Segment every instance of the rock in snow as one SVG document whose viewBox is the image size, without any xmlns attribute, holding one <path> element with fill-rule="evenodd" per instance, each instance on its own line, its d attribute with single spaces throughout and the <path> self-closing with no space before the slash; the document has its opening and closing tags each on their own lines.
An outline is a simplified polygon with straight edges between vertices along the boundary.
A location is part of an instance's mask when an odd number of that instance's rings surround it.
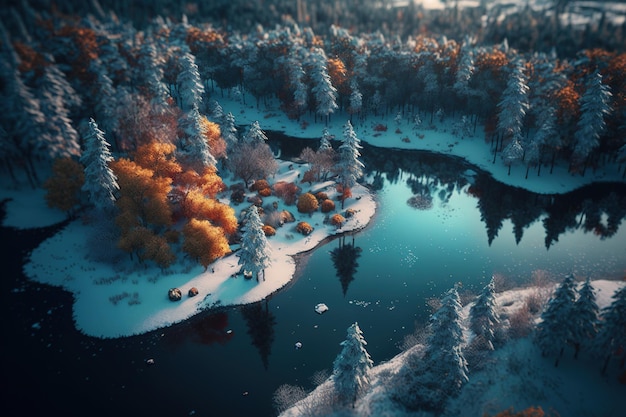
<svg viewBox="0 0 626 417">
<path fill-rule="evenodd" d="M 328 310 L 329 309 L 327 305 L 323 303 L 320 303 L 315 306 L 315 310 L 318 314 L 322 314 Z"/>
</svg>

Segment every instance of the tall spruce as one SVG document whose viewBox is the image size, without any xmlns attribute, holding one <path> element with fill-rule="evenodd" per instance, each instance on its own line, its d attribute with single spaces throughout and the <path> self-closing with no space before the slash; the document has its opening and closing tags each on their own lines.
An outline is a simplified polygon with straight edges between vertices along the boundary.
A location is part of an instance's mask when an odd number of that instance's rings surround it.
<svg viewBox="0 0 626 417">
<path fill-rule="evenodd" d="M 347 335 L 345 340 L 341 342 L 342 350 L 335 360 L 333 366 L 333 378 L 335 390 L 341 402 L 354 406 L 359 395 L 370 384 L 369 372 L 373 366 L 373 362 L 366 348 L 367 343 L 364 338 L 361 330 L 356 322 L 347 329 Z"/>
<path fill-rule="evenodd" d="M 263 280 L 265 280 L 265 270 L 271 263 L 271 248 L 263 230 L 263 224 L 258 213 L 257 207 L 252 205 L 248 210 L 245 216 L 244 223 L 244 230 L 241 242 L 241 248 L 239 252 L 239 259 L 238 264 L 242 266 L 240 270 L 246 277 L 255 278 L 259 282 L 259 275 L 263 273 Z"/>
</svg>

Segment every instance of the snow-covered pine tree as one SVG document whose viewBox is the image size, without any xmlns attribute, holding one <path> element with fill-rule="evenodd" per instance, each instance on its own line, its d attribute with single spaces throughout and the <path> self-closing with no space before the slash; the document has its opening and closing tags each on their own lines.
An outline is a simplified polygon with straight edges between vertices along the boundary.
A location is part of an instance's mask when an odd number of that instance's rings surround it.
<svg viewBox="0 0 626 417">
<path fill-rule="evenodd" d="M 45 154 L 51 160 L 64 157 L 79 156 L 80 154 L 79 136 L 69 117 L 69 111 L 66 106 L 64 101 L 65 93 L 64 88 L 71 88 L 56 65 L 51 64 L 46 66 L 37 91 L 41 110 L 46 120 L 44 127 L 44 131 L 40 138 L 39 149 L 41 154 Z"/>
<path fill-rule="evenodd" d="M 266 143 L 268 139 L 263 130 L 262 130 L 258 121 L 254 121 L 250 126 L 248 130 L 244 135 L 244 141 L 250 143 Z"/>
<path fill-rule="evenodd" d="M 262 228 L 263 224 L 258 213 L 256 206 L 252 205 L 248 210 L 245 216 L 244 223 L 245 230 L 242 237 L 238 263 L 241 267 L 240 272 L 259 281 L 259 274 L 263 272 L 263 280 L 265 280 L 265 270 L 271 263 L 270 252 L 271 254 L 271 247 Z"/>
<path fill-rule="evenodd" d="M 612 357 L 616 357 L 621 359 L 622 369 L 626 356 L 626 286 L 622 286 L 612 295 L 613 303 L 601 310 L 600 319 L 598 323 L 598 332 L 596 335 L 594 343 L 594 351 L 598 357 L 604 357 L 604 362 L 602 372 L 604 374 Z"/>
<path fill-rule="evenodd" d="M 330 132 L 327 127 L 323 127 L 322 135 L 320 139 L 320 143 L 318 148 L 318 152 L 326 151 L 332 149 L 332 146 L 330 141 L 332 138 L 332 136 Z"/>
<path fill-rule="evenodd" d="M 231 150 L 235 147 L 238 142 L 238 133 L 235 121 L 235 118 L 231 111 L 225 115 L 223 122 L 220 126 L 223 138 L 227 146 L 227 150 Z"/>
<path fill-rule="evenodd" d="M 573 326 L 573 341 L 575 349 L 575 353 L 574 358 L 577 358 L 580 348 L 589 347 L 594 339 L 597 332 L 597 325 L 599 310 L 595 296 L 595 291 L 588 277 L 578 292 L 578 297 L 574 304 L 571 319 L 575 322 Z"/>
<path fill-rule="evenodd" d="M 349 106 L 348 110 L 351 115 L 360 113 L 362 109 L 362 94 L 359 89 L 357 80 L 353 77 L 350 83 L 350 92 L 351 90 L 350 97 Z"/>
<path fill-rule="evenodd" d="M 495 298 L 495 285 L 493 277 L 483 289 L 470 310 L 469 316 L 470 320 L 469 325 L 476 338 L 480 338 L 481 346 L 485 346 L 489 350 L 494 350 L 494 342 L 496 338 L 495 331 L 496 326 L 500 323 L 500 319 Z"/>
<path fill-rule="evenodd" d="M 163 82 L 164 73 L 163 68 L 163 60 L 159 58 L 155 44 L 149 40 L 145 39 L 141 47 L 139 57 L 139 65 L 141 72 L 140 80 L 146 85 L 151 97 L 151 101 L 155 110 L 160 113 L 167 107 L 169 96 L 170 98 L 168 86 Z"/>
<path fill-rule="evenodd" d="M 197 162 L 203 167 L 210 167 L 215 166 L 217 162 L 211 151 L 210 146 L 207 140 L 205 124 L 203 122 L 197 106 L 193 106 L 186 114 L 183 114 L 179 120 L 179 125 L 185 134 L 181 141 L 181 147 L 180 152 L 191 160 Z"/>
<path fill-rule="evenodd" d="M 427 342 L 426 349 L 421 359 L 414 358 L 412 365 L 403 369 L 399 374 L 401 379 L 399 389 L 396 398 L 408 408 L 414 410 L 418 409 L 436 411 L 440 411 L 449 397 L 458 394 L 462 386 L 469 380 L 468 375 L 467 363 L 461 349 L 464 342 L 463 330 L 460 315 L 462 308 L 456 288 L 452 288 L 442 297 L 442 305 L 431 317 L 429 325 L 431 334 Z"/>
<path fill-rule="evenodd" d="M 574 136 L 574 150 L 573 154 L 574 162 L 583 164 L 590 153 L 599 146 L 599 139 L 606 126 L 604 118 L 611 110 L 610 100 L 612 95 L 607 85 L 602 82 L 602 75 L 596 71 L 588 77 L 585 84 L 586 90 L 579 100 L 581 113 Z"/>
<path fill-rule="evenodd" d="M 544 356 L 553 355 L 557 356 L 554 366 L 558 366 L 559 360 L 563 353 L 565 346 L 572 341 L 574 335 L 572 317 L 576 295 L 575 288 L 574 276 L 571 274 L 566 276 L 560 285 L 559 285 L 550 299 L 541 315 L 541 322 L 537 324 L 535 334 L 535 342 L 541 350 Z"/>
<path fill-rule="evenodd" d="M 339 172 L 341 185 L 352 188 L 362 176 L 364 165 L 360 159 L 361 154 L 359 150 L 361 149 L 360 140 L 355 133 L 351 123 L 347 120 L 343 130 L 343 141 L 338 150 L 339 152 L 339 163 L 337 168 Z"/>
<path fill-rule="evenodd" d="M 510 176 L 511 167 L 516 161 L 520 161 L 524 155 L 524 149 L 522 145 L 520 140 L 517 138 L 511 141 L 502 151 L 502 159 L 505 165 L 508 166 L 508 173 Z"/>
<path fill-rule="evenodd" d="M 177 81 L 178 93 L 180 101 L 180 108 L 185 112 L 191 111 L 194 107 L 199 110 L 202 99 L 204 93 L 204 89 L 194 55 L 187 51 L 180 59 L 181 72 L 177 75 Z"/>
<path fill-rule="evenodd" d="M 323 49 L 315 47 L 310 54 L 312 68 L 311 75 L 313 84 L 312 91 L 315 97 L 317 108 L 317 113 L 327 119 L 338 108 L 337 101 L 337 90 L 332 84 L 327 67 L 327 59 Z"/>
<path fill-rule="evenodd" d="M 117 135 L 119 120 L 119 107 L 117 101 L 117 97 L 116 90 L 111 79 L 107 74 L 104 66 L 99 59 L 94 59 L 90 65 L 90 71 L 96 75 L 96 80 L 94 92 L 95 104 L 95 115 L 100 124 L 110 137 Z"/>
<path fill-rule="evenodd" d="M 461 56 L 455 77 L 454 89 L 456 93 L 463 97 L 469 95 L 469 82 L 475 70 L 474 60 L 474 56 L 472 48 L 472 40 L 466 37 L 460 49 L 460 54 Z"/>
<path fill-rule="evenodd" d="M 333 363 L 333 373 L 332 377 L 336 394 L 343 403 L 354 406 L 359 394 L 369 385 L 370 381 L 368 374 L 373 365 L 373 362 L 365 347 L 367 343 L 364 338 L 361 330 L 356 322 L 347 329 L 347 335 L 345 340 L 341 342 L 342 350 Z"/>
<path fill-rule="evenodd" d="M 505 90 L 503 91 L 501 99 L 497 106 L 498 108 L 498 120 L 497 129 L 505 139 L 511 139 L 512 142 L 522 142 L 522 136 L 521 132 L 524 118 L 529 107 L 527 94 L 528 94 L 527 78 L 524 72 L 524 64 L 521 58 L 518 58 L 513 61 L 512 66 Z"/>
<path fill-rule="evenodd" d="M 109 145 L 106 140 L 103 131 L 99 129 L 97 124 L 92 117 L 89 122 L 88 126 L 88 130 L 84 138 L 84 150 L 79 160 L 84 165 L 85 182 L 82 188 L 89 196 L 89 200 L 98 210 L 111 210 L 114 206 L 116 199 L 116 194 L 119 189 L 116 176 L 107 164 L 114 159 L 109 150 Z"/>
</svg>

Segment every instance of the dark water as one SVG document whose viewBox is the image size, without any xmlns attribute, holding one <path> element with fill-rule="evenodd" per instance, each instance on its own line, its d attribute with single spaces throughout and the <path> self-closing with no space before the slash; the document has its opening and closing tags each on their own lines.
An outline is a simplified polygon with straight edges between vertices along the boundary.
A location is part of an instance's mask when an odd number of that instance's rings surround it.
<svg viewBox="0 0 626 417">
<path fill-rule="evenodd" d="M 439 296 L 458 281 L 468 290 L 480 288 L 492 274 L 500 274 L 512 282 L 527 283 L 537 271 L 554 276 L 569 272 L 597 277 L 622 277 L 626 271 L 626 235 L 620 226 L 626 213 L 626 187 L 622 184 L 595 184 L 565 195 L 538 195 L 497 183 L 462 160 L 421 152 L 376 150 L 366 147 L 362 152 L 370 172 L 366 181 L 376 192 L 380 207 L 371 225 L 359 233 L 331 241 L 299 259 L 298 279 L 263 303 L 199 315 L 179 325 L 135 337 L 105 340 L 86 337 L 75 330 L 72 321 L 72 296 L 59 289 L 29 282 L 20 274 L 24 256 L 56 228 L 28 231 L 0 228 L 2 242 L 12 242 L 3 255 L 2 306 L 3 330 L 1 391 L 3 399 L 24 408 L 14 415 L 63 415 L 116 416 L 145 415 L 172 416 L 274 416 L 270 395 L 284 382 L 312 388 L 311 376 L 317 371 L 330 370 L 348 325 L 358 320 L 368 343 L 368 349 L 376 363 L 394 357 L 403 338 L 429 316 L 428 298 Z M 282 147 L 283 157 L 297 155 L 305 142 Z M 429 209 L 415 209 L 405 203 L 416 195 Z M 325 315 L 317 315 L 312 308 L 320 301 L 331 307 Z M 293 349 L 297 340 L 303 343 L 303 349 Z M 152 357 L 155 365 L 145 364 Z"/>
</svg>

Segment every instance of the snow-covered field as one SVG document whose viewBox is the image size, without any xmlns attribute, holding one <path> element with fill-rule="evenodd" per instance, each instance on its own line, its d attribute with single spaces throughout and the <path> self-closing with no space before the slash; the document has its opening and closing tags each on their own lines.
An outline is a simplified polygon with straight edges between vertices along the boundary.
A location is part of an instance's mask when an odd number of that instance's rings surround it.
<svg viewBox="0 0 626 417">
<path fill-rule="evenodd" d="M 182 261 L 164 272 L 155 267 L 140 268 L 125 258 L 114 264 L 94 261 L 93 250 L 94 230 L 80 220 L 74 222 L 36 249 L 24 269 L 27 276 L 38 281 L 63 287 L 75 295 L 74 314 L 77 327 L 86 334 L 101 337 L 117 337 L 147 332 L 185 319 L 208 307 L 244 304 L 261 300 L 289 282 L 296 270 L 292 255 L 312 249 L 327 236 L 364 227 L 375 213 L 375 200 L 364 187 L 356 186 L 345 208 L 355 209 L 358 213 L 337 231 L 333 226 L 323 224 L 324 215 L 317 211 L 312 217 L 297 214 L 295 206 L 285 207 L 296 215 L 296 221 L 305 220 L 315 227 L 315 231 L 307 237 L 297 234 L 290 223 L 279 229 L 277 235 L 269 239 L 273 249 L 272 265 L 266 271 L 267 281 L 259 283 L 231 277 L 238 269 L 236 254 L 217 261 L 206 273 L 201 266 Z M 414 128 L 414 114 L 398 117 L 379 117 L 353 121 L 355 131 L 360 140 L 379 147 L 429 150 L 463 157 L 479 167 L 492 173 L 495 178 L 505 183 L 543 193 L 565 192 L 594 181 L 621 180 L 617 165 L 609 165 L 584 177 L 568 174 L 566 166 L 556 165 L 552 174 L 545 170 L 540 177 L 533 173 L 525 180 L 525 166 L 514 167 L 508 176 L 507 167 L 499 160 L 493 163 L 489 145 L 483 138 L 482 127 L 478 126 L 473 136 L 462 138 L 452 133 L 452 124 L 459 121 L 451 118 L 434 122 L 434 128 Z M 229 97 L 229 91 L 222 95 L 217 90 L 214 94 L 225 112 L 232 112 L 238 125 L 247 125 L 258 120 L 262 129 L 280 131 L 293 137 L 312 138 L 311 147 L 316 149 L 325 125 L 309 115 L 298 121 L 290 120 L 275 106 L 259 108 Z M 46 208 L 42 191 L 24 188 L 23 191 L 0 189 L 0 199 L 10 198 L 4 225 L 21 228 L 39 227 L 59 222 L 63 217 L 62 213 Z M 292 171 L 289 162 L 284 162 L 273 181 L 297 181 L 304 191 L 308 191 L 306 184 L 300 184 L 297 178 L 304 171 L 297 163 Z M 198 288 L 200 295 L 194 298 L 184 297 L 181 302 L 173 303 L 167 299 L 167 290 L 174 287 L 180 288 L 184 295 L 190 287 Z M 328 124 L 328 128 L 339 140 L 347 118 L 346 114 L 334 114 Z M 311 191 L 325 190 L 331 198 L 335 190 L 331 183 L 313 185 Z M 382 132 L 374 129 L 377 124 L 387 125 L 387 130 Z M 254 99 L 248 96 L 247 103 L 254 103 Z M 427 121 L 428 114 L 420 117 Z M 223 178 L 228 185 L 231 179 Z"/>
<path fill-rule="evenodd" d="M 557 412 L 559 416 L 578 417 L 599 416 L 612 417 L 623 416 L 626 409 L 623 400 L 626 393 L 626 386 L 618 383 L 615 372 L 608 372 L 604 377 L 600 371 L 602 364 L 582 352 L 578 360 L 572 359 L 574 350 L 566 350 L 559 367 L 554 367 L 554 357 L 542 357 L 540 351 L 529 336 L 510 340 L 505 345 L 489 354 L 477 370 L 470 370 L 469 381 L 463 388 L 459 396 L 450 400 L 442 417 L 475 416 L 493 415 L 510 408 L 519 411 L 532 407 L 540 407 L 547 413 L 551 411 Z M 354 409 L 332 410 L 329 393 L 333 388 L 331 379 L 318 386 L 310 395 L 282 413 L 280 417 L 298 417 L 308 415 L 316 415 L 314 410 L 325 410 L 324 416 L 416 416 L 429 417 L 433 414 L 424 412 L 408 413 L 389 398 L 394 387 L 388 382 L 402 367 L 414 349 L 422 349 L 420 344 L 387 361 L 376 365 L 370 372 L 371 383 L 370 388 L 356 404 Z M 499 293 L 496 298 L 501 314 L 510 314 L 521 308 L 529 294 L 537 290 L 536 288 L 522 288 Z M 596 301 L 600 308 L 608 306 L 615 291 L 626 283 L 615 281 L 598 280 L 591 282 L 596 291 Z M 463 312 L 466 318 L 472 304 L 465 306 Z"/>
</svg>

